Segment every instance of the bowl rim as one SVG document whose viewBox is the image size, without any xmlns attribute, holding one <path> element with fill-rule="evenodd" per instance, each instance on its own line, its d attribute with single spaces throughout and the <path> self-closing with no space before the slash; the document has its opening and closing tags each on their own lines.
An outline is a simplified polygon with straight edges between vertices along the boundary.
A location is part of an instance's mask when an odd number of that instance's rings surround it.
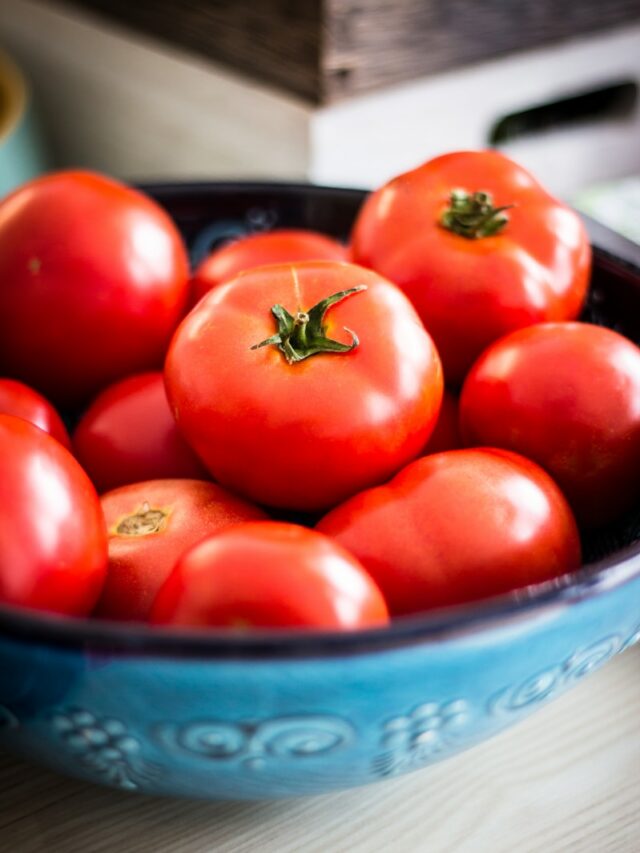
<svg viewBox="0 0 640 853">
<path fill-rule="evenodd" d="M 622 549 L 561 577 L 481 600 L 394 619 L 389 626 L 353 631 L 305 631 L 286 629 L 253 631 L 241 634 L 220 630 L 155 628 L 146 624 L 63 616 L 0 604 L 0 640 L 10 638 L 29 643 L 41 643 L 117 656 L 127 654 L 214 659 L 310 658 L 357 655 L 426 643 L 435 644 L 543 618 L 615 590 L 640 578 L 640 540 Z M 350 187 L 334 187 L 297 182 L 231 181 L 145 182 L 137 186 L 152 196 L 210 192 L 287 192 L 296 194 L 308 189 L 323 195 L 331 193 L 364 198 L 366 191 Z M 611 262 L 640 276 L 640 252 L 639 247 L 584 216 L 588 223 L 594 252 L 607 267 Z"/>
<path fill-rule="evenodd" d="M 191 629 L 158 629 L 144 623 L 128 623 L 98 619 L 69 617 L 0 604 L 0 641 L 8 637 L 31 643 L 43 643 L 103 652 L 111 656 L 126 654 L 218 659 L 229 658 L 309 658 L 356 655 L 420 644 L 436 644 L 549 617 L 558 612 L 616 590 L 640 578 L 640 540 L 597 562 L 585 565 L 576 572 L 486 599 L 438 609 L 421 614 L 398 617 L 388 626 L 343 632 L 330 631 L 278 629 L 232 634 L 223 630 Z"/>
</svg>

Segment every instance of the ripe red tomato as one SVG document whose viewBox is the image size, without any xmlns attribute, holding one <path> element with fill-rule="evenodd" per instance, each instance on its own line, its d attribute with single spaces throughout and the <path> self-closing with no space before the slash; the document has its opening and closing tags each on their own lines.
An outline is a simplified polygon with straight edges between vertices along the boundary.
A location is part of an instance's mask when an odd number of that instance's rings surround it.
<svg viewBox="0 0 640 853">
<path fill-rule="evenodd" d="M 497 151 L 464 151 L 438 157 L 394 179 L 367 199 L 354 226 L 351 250 L 354 261 L 374 269 L 400 286 L 412 301 L 435 342 L 441 357 L 447 383 L 460 384 L 476 357 L 489 343 L 512 330 L 547 320 L 570 320 L 578 317 L 588 286 L 591 254 L 585 230 L 574 212 L 548 194 L 529 173 Z"/>
<path fill-rule="evenodd" d="M 199 265 L 192 280 L 193 298 L 196 303 L 212 288 L 237 276 L 240 272 L 254 267 L 272 264 L 318 260 L 347 261 L 347 251 L 345 246 L 321 233 L 300 229 L 284 229 L 245 236 L 223 246 L 212 253 Z"/>
<path fill-rule="evenodd" d="M 55 409 L 44 397 L 25 384 L 17 381 L 5 378 L 0 378 L 0 413 L 14 415 L 32 423 L 48 433 L 65 447 L 70 450 L 71 446 L 70 439 L 64 423 Z"/>
<path fill-rule="evenodd" d="M 421 455 L 426 455 L 461 448 L 462 444 L 459 428 L 459 405 L 458 400 L 450 391 L 445 390 L 437 422 L 433 432 L 428 441 Z"/>
<path fill-rule="evenodd" d="M 551 474 L 563 490 L 580 521 L 589 526 L 611 521 L 640 497 L 640 349 L 627 339 L 608 329 L 582 323 L 540 324 L 511 334 L 496 343 L 481 356 L 466 380 L 461 400 L 461 423 L 467 443 L 489 444 L 514 450 L 534 459 Z"/>
<path fill-rule="evenodd" d="M 309 628 L 347 630 L 387 625 L 388 613 L 383 596 L 373 581 L 354 557 L 327 537 L 300 526 L 282 522 L 264 521 L 238 525 L 227 531 L 207 538 L 185 553 L 158 593 L 151 615 L 153 624 L 192 627 L 223 627 L 244 631 L 253 627 L 274 628 Z"/>
<path fill-rule="evenodd" d="M 70 406 L 84 402 L 104 386 L 125 375 L 161 366 L 171 334 L 182 314 L 187 299 L 188 261 L 180 236 L 166 213 L 153 200 L 119 183 L 96 174 L 80 172 L 62 172 L 35 179 L 13 192 L 0 203 L 0 370 L 31 385 L 60 405 Z"/>
<path fill-rule="evenodd" d="M 98 498 L 88 478 L 71 454 L 47 433 L 22 418 L 0 414 L 0 584 L 0 603 L 77 616 L 89 615 L 98 597 L 105 578 L 107 562 L 106 532 Z"/>
<path fill-rule="evenodd" d="M 205 469 L 180 434 L 168 404 L 162 372 L 152 372 L 133 376 L 114 384 L 97 396 L 79 423 L 74 435 L 74 452 L 100 493 L 124 485 L 152 479 L 182 478 L 197 479 L 208 479 Z"/>
<path fill-rule="evenodd" d="M 240 522 L 267 518 L 262 511 L 211 483 L 192 480 L 156 480 L 121 487 L 102 496 L 101 500 L 109 536 L 109 570 L 103 593 L 96 609 L 96 616 L 119 620 L 146 620 L 157 592 L 181 555 L 190 547 L 205 537 Z"/>
<path fill-rule="evenodd" d="M 382 589 L 392 614 L 407 614 L 479 599 L 550 579 L 580 567 L 580 543 L 577 528 L 568 505 L 552 479 L 536 464 L 508 451 L 493 449 L 472 449 L 446 452 L 419 459 L 405 468 L 387 485 L 361 493 L 326 515 L 317 527 L 355 555 Z"/>
<path fill-rule="evenodd" d="M 397 288 L 374 273 L 351 265 L 327 262 L 255 268 L 212 291 L 187 317 L 175 335 L 167 357 L 165 376 L 170 403 L 183 433 L 217 481 L 263 504 L 293 509 L 321 510 L 368 486 L 384 480 L 421 451 L 437 419 L 442 393 L 441 367 L 435 348 L 407 299 Z"/>
</svg>

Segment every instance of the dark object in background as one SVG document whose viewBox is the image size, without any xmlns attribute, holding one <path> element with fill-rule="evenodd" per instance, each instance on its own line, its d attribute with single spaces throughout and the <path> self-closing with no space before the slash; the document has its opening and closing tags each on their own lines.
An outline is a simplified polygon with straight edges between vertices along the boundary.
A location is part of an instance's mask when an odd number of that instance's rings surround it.
<svg viewBox="0 0 640 853">
<path fill-rule="evenodd" d="M 561 5 L 555 0 L 485 0 L 481 3 L 473 0 L 394 0 L 306 0 L 297 3 L 290 0 L 141 0 L 135 4 L 125 0 L 75 0 L 76 4 L 91 8 L 143 31 L 161 37 L 275 85 L 316 104 L 325 104 L 395 83 L 587 33 L 596 32 L 640 18 L 640 6 L 636 0 L 566 0 Z"/>
<path fill-rule="evenodd" d="M 625 119 L 633 114 L 638 98 L 638 87 L 635 82 L 625 81 L 578 93 L 506 115 L 496 122 L 489 134 L 489 143 L 493 146 L 511 142 L 530 135 L 569 126 L 578 122 L 609 118 L 616 119 Z"/>
</svg>

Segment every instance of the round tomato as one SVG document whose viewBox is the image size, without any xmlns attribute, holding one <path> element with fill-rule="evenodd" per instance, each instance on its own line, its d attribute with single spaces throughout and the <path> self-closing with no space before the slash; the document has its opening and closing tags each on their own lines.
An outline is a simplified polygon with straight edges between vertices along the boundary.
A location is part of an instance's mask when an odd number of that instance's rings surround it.
<svg viewBox="0 0 640 853">
<path fill-rule="evenodd" d="M 186 304 L 188 280 L 188 260 L 180 235 L 166 213 L 148 197 L 101 175 L 79 172 L 63 172 L 40 177 L 16 190 L 0 203 L 0 370 L 28 383 L 62 406 L 81 404 L 113 380 L 132 373 L 161 366 L 166 347 Z"/>
<path fill-rule="evenodd" d="M 25 384 L 11 379 L 0 378 L 0 413 L 13 415 L 24 419 L 44 430 L 69 450 L 72 446 L 65 426 L 60 416 L 51 404 L 41 395 Z"/>
<path fill-rule="evenodd" d="M 253 627 L 272 628 L 308 628 L 349 630 L 388 624 L 388 612 L 383 596 L 373 581 L 354 557 L 327 537 L 301 526 L 282 522 L 264 521 L 243 524 L 204 540 L 185 553 L 158 593 L 151 615 L 153 624 L 192 627 L 221 627 L 245 631 Z"/>
<path fill-rule="evenodd" d="M 435 348 L 406 297 L 394 286 L 373 272 L 350 265 L 325 262 L 255 268 L 212 291 L 187 317 L 175 335 L 168 354 L 165 373 L 169 399 L 183 433 L 217 481 L 263 504 L 302 510 L 321 510 L 368 486 L 384 480 L 421 451 L 437 419 L 442 393 L 441 367 Z"/>
<path fill-rule="evenodd" d="M 476 357 L 492 341 L 514 329 L 548 320 L 571 320 L 579 316 L 588 285 L 591 255 L 586 233 L 577 214 L 548 194 L 529 173 L 497 151 L 467 151 L 442 155 L 391 181 L 367 199 L 355 223 L 351 248 L 353 261 L 374 269 L 400 286 L 412 301 L 435 342 L 443 362 L 446 382 L 459 385 Z"/>
<path fill-rule="evenodd" d="M 79 423 L 74 434 L 74 452 L 100 493 L 124 485 L 152 479 L 184 478 L 206 479 L 206 471 L 180 434 L 168 404 L 162 372 L 152 372 L 133 376 L 114 384 L 97 396 Z"/>
<path fill-rule="evenodd" d="M 445 390 L 437 422 L 433 432 L 421 454 L 426 455 L 462 447 L 459 428 L 459 405 L 458 400 L 450 391 Z"/>
<path fill-rule="evenodd" d="M 101 501 L 108 529 L 109 569 L 104 589 L 96 610 L 96 616 L 119 620 L 146 620 L 157 592 L 181 555 L 190 547 L 208 535 L 240 522 L 267 518 L 262 511 L 211 483 L 192 480 L 156 480 L 121 487 L 102 496 Z"/>
<path fill-rule="evenodd" d="M 76 616 L 88 615 L 96 603 L 105 578 L 107 563 L 106 531 L 99 501 L 91 482 L 71 454 L 57 441 L 41 429 L 20 418 L 0 413 L 0 588 L 0 602 L 24 607 Z"/>
<path fill-rule="evenodd" d="M 361 493 L 326 515 L 317 527 L 355 555 L 379 585 L 393 614 L 408 614 L 479 599 L 557 577 L 580 566 L 580 542 L 574 518 L 559 488 L 538 465 L 508 451 L 493 449 L 474 449 L 445 452 L 422 458 L 406 467 L 387 485 Z"/>
<path fill-rule="evenodd" d="M 514 450 L 536 461 L 550 473 L 562 488 L 579 520 L 586 525 L 597 525 L 612 520 L 640 497 L 640 349 L 629 340 L 608 329 L 582 323 L 540 324 L 514 333 L 497 342 L 481 356 L 466 380 L 461 399 L 461 423 L 467 443 L 489 444 Z"/>
<path fill-rule="evenodd" d="M 347 261 L 347 247 L 321 233 L 300 229 L 284 229 L 245 236 L 223 246 L 212 253 L 198 266 L 192 281 L 192 298 L 197 302 L 212 288 L 234 277 L 239 273 L 249 268 L 277 263 L 284 263 L 317 260 Z"/>
</svg>

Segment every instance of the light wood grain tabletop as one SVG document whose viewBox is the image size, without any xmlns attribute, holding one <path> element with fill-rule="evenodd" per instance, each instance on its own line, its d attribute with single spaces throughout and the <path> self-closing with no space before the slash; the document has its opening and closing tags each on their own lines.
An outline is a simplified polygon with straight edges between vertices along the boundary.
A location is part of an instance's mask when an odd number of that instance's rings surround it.
<svg viewBox="0 0 640 853">
<path fill-rule="evenodd" d="M 308 799 L 253 803 L 211 803 L 149 798 L 117 792 L 65 779 L 0 753 L 0 852 L 5 853 L 230 853 L 343 853 L 426 851 L 430 853 L 539 853 L 640 853 L 640 650 L 639 646 L 622 655 L 567 694 L 506 733 L 442 764 L 373 786 Z"/>
</svg>

